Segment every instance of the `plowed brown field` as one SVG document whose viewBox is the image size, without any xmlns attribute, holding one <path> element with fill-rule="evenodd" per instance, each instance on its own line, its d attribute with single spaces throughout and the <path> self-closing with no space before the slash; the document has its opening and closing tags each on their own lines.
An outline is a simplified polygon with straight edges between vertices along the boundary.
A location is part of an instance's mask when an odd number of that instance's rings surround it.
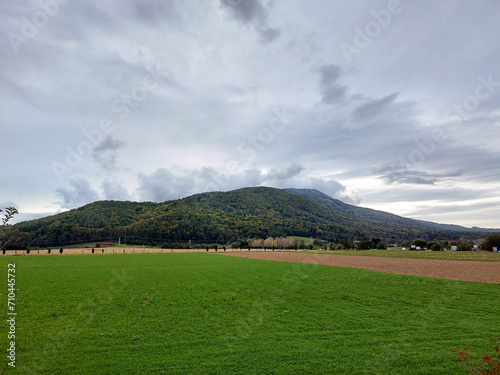
<svg viewBox="0 0 500 375">
<path fill-rule="evenodd" d="M 396 258 L 389 258 L 360 256 L 338 255 L 317 254 L 282 252 L 267 253 L 259 252 L 252 253 L 224 253 L 227 255 L 266 260 L 300 263 L 304 263 L 357 268 L 388 273 L 412 275 L 475 282 L 495 284 L 500 284 L 500 262 L 463 261 Z"/>
</svg>

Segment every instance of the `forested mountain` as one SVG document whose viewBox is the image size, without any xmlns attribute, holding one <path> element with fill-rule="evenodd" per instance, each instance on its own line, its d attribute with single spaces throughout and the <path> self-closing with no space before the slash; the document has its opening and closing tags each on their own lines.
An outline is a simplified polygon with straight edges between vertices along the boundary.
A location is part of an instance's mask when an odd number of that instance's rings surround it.
<svg viewBox="0 0 500 375">
<path fill-rule="evenodd" d="M 286 236 L 316 237 L 331 241 L 342 239 L 361 239 L 365 237 L 376 237 L 391 242 L 422 238 L 431 240 L 436 239 L 482 238 L 483 234 L 461 227 L 443 227 L 437 224 L 413 220 L 382 212 L 351 206 L 330 197 L 316 190 L 289 189 L 285 190 L 263 187 L 254 187 L 225 192 L 215 192 L 198 194 L 182 199 L 157 203 L 147 203 L 108 201 L 101 201 L 49 217 L 20 223 L 11 227 L 10 246 L 22 248 L 28 246 L 54 246 L 93 241 L 117 241 L 119 237 L 128 243 L 160 245 L 164 243 L 217 243 L 222 244 L 255 238 Z"/>
<path fill-rule="evenodd" d="M 374 225 L 389 225 L 395 229 L 402 230 L 406 228 L 412 228 L 430 232 L 438 230 L 446 231 L 450 230 L 454 231 L 465 232 L 471 231 L 476 232 L 493 232 L 499 231 L 494 229 L 474 228 L 472 229 L 457 225 L 444 224 L 440 224 L 432 222 L 407 218 L 385 212 L 356 206 L 348 204 L 333 198 L 315 189 L 283 189 L 284 191 L 311 199 L 335 211 L 360 220 L 364 220 L 370 222 Z"/>
</svg>

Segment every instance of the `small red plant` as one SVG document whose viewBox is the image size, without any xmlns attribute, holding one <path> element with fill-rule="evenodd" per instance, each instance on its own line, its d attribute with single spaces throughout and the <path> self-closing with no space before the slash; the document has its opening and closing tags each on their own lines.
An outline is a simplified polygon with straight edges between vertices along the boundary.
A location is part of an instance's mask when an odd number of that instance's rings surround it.
<svg viewBox="0 0 500 375">
<path fill-rule="evenodd" d="M 460 356 L 458 362 L 463 364 L 466 368 L 466 373 L 477 375 L 500 375 L 500 338 L 491 342 L 495 350 L 498 355 L 499 359 L 493 359 L 486 354 L 482 354 L 482 359 L 478 359 L 477 364 L 470 362 L 470 356 L 467 349 L 465 347 L 462 352 L 461 350 L 453 349 L 453 353 L 458 353 Z"/>
</svg>

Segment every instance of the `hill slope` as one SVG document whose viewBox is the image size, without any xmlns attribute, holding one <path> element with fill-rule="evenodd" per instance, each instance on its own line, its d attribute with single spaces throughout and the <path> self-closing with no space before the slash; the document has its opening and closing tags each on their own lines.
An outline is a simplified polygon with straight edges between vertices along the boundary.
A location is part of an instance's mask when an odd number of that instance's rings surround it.
<svg viewBox="0 0 500 375">
<path fill-rule="evenodd" d="M 366 237 L 376 237 L 390 241 L 412 240 L 419 237 L 427 239 L 439 239 L 477 238 L 482 236 L 467 229 L 463 231 L 444 229 L 436 224 L 417 221 L 382 212 L 351 206 L 330 197 L 316 190 L 285 190 L 263 187 L 254 187 L 225 192 L 215 192 L 198 194 L 182 199 L 158 203 L 148 203 L 105 201 L 95 202 L 67 212 L 44 218 L 20 223 L 12 227 L 11 244 L 19 246 L 58 246 L 63 244 L 122 239 L 127 238 L 127 243 L 141 244 L 146 243 L 160 245 L 165 242 L 224 243 L 258 237 L 262 238 L 292 235 L 311 237 L 319 236 L 328 240 L 344 238 L 359 239 Z"/>
<path fill-rule="evenodd" d="M 333 198 L 315 189 L 283 189 L 284 191 L 311 199 L 333 210 L 355 218 L 359 220 L 365 220 L 374 224 L 381 224 L 394 226 L 394 228 L 413 228 L 426 231 L 439 230 L 450 230 L 463 232 L 470 231 L 489 231 L 485 229 L 478 228 L 474 230 L 463 226 L 444 224 L 439 224 L 427 221 L 406 218 L 397 215 L 385 212 L 356 206 L 348 204 Z"/>
</svg>

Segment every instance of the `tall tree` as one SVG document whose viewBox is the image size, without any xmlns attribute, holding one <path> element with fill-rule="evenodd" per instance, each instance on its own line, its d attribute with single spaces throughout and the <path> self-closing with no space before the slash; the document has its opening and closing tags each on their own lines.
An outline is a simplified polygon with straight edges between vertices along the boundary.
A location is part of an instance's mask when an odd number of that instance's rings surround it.
<svg viewBox="0 0 500 375">
<path fill-rule="evenodd" d="M 3 226 L 8 225 L 8 221 L 13 218 L 13 216 L 19 213 L 16 207 L 8 207 L 4 209 L 5 210 L 0 209 L 0 212 L 5 212 L 3 219 L 2 217 Z"/>
<path fill-rule="evenodd" d="M 2 225 L 0 226 L 4 227 L 8 226 L 8 223 L 18 212 L 17 208 L 13 207 L 8 207 L 4 209 L 0 209 L 0 212 L 5 212 L 4 216 L 2 219 Z M 8 232 L 5 228 L 1 228 L 0 231 L 0 250 L 4 249 L 8 242 Z"/>
</svg>

